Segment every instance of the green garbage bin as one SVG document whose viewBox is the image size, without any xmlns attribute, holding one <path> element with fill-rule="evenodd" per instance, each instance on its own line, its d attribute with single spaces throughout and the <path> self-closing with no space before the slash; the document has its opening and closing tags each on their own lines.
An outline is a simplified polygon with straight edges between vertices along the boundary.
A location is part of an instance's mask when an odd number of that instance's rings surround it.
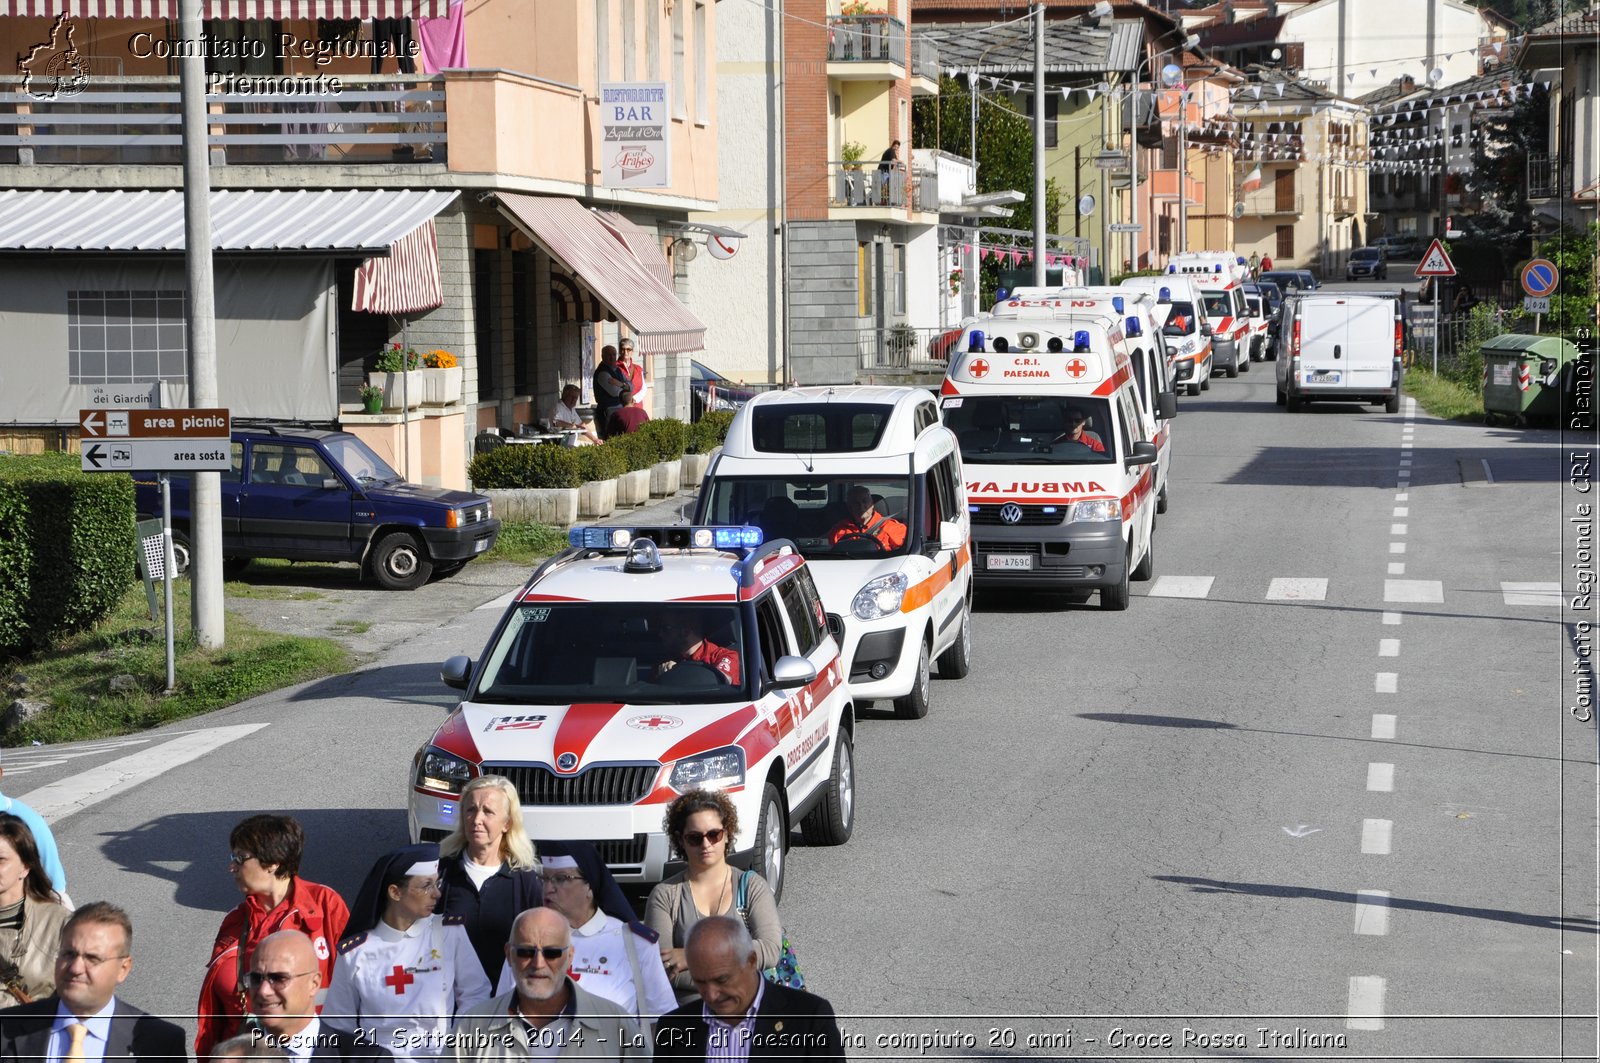
<svg viewBox="0 0 1600 1063">
<path fill-rule="evenodd" d="M 1570 341 L 1554 336 L 1506 334 L 1484 342 L 1480 351 L 1484 363 L 1483 398 L 1486 425 L 1502 419 L 1522 423 L 1537 419 L 1554 419 L 1559 415 L 1562 369 L 1581 353 Z"/>
</svg>

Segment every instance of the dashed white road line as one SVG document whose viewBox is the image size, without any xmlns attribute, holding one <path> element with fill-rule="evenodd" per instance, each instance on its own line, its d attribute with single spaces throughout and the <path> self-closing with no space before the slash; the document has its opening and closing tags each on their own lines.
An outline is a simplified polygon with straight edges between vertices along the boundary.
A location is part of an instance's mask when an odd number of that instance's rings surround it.
<svg viewBox="0 0 1600 1063">
<path fill-rule="evenodd" d="M 1209 576 L 1188 576 L 1160 575 L 1147 593 L 1148 597 L 1203 598 L 1207 597 L 1216 578 Z"/>
<path fill-rule="evenodd" d="M 1387 740 L 1393 740 L 1396 735 L 1396 729 L 1397 717 L 1392 714 L 1373 714 L 1370 737 L 1374 739 Z"/>
<path fill-rule="evenodd" d="M 1402 613 L 1395 611 L 1386 611 L 1382 613 L 1382 624 L 1386 626 L 1400 626 L 1402 623 Z"/>
<path fill-rule="evenodd" d="M 1407 534 L 1407 524 L 1401 523 L 1391 524 L 1390 535 L 1402 536 Z"/>
<path fill-rule="evenodd" d="M 1390 672 L 1380 672 L 1375 674 L 1375 693 L 1396 693 L 1398 684 L 1398 673 Z"/>
<path fill-rule="evenodd" d="M 1394 500 L 1398 502 L 1404 502 L 1408 500 L 1408 493 L 1404 492 L 1398 492 L 1396 495 Z"/>
<path fill-rule="evenodd" d="M 1403 506 L 1397 506 L 1393 508 L 1392 517 L 1397 518 L 1406 518 L 1409 514 L 1409 507 Z"/>
<path fill-rule="evenodd" d="M 51 822 L 84 810 L 208 753 L 268 726 L 266 722 L 208 729 L 189 733 L 18 796 L 19 800 L 35 809 L 46 820 Z"/>
<path fill-rule="evenodd" d="M 1398 657 L 1400 650 L 1400 639 L 1385 638 L 1379 640 L 1378 656 L 1383 657 Z"/>
<path fill-rule="evenodd" d="M 1384 1002 L 1386 983 L 1384 978 L 1377 976 L 1352 976 L 1349 980 L 1346 1028 L 1358 1030 L 1382 1030 L 1384 1026 Z"/>
<path fill-rule="evenodd" d="M 1391 542 L 1389 545 L 1389 554 L 1402 554 L 1406 552 L 1406 543 L 1402 542 Z"/>
<path fill-rule="evenodd" d="M 1266 600 L 1294 600 L 1321 601 L 1326 599 L 1329 580 L 1322 578 L 1273 578 L 1265 596 Z"/>
<path fill-rule="evenodd" d="M 1381 936 L 1388 934 L 1389 892 L 1378 890 L 1358 890 L 1354 913 L 1354 933 L 1361 935 Z"/>
<path fill-rule="evenodd" d="M 1384 819 L 1363 819 L 1361 849 L 1362 854 L 1379 855 L 1390 855 L 1392 843 L 1393 821 Z"/>
<path fill-rule="evenodd" d="M 1505 605 L 1521 605 L 1544 606 L 1559 608 L 1564 604 L 1561 584 L 1557 582 L 1508 582 L 1502 581 L 1500 585 Z"/>
<path fill-rule="evenodd" d="M 1366 789 L 1370 792 L 1393 792 L 1394 784 L 1394 767 L 1393 763 L 1373 762 L 1368 764 L 1368 769 Z"/>
<path fill-rule="evenodd" d="M 1405 564 L 1402 562 L 1392 562 L 1388 564 L 1387 571 L 1387 575 L 1403 575 L 1405 572 Z"/>
</svg>

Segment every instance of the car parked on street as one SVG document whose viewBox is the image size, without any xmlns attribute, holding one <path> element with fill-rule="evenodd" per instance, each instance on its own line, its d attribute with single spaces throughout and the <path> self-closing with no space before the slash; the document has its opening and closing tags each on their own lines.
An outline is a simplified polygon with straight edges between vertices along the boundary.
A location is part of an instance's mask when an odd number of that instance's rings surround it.
<svg viewBox="0 0 1600 1063">
<path fill-rule="evenodd" d="M 710 411 L 733 411 L 739 409 L 758 392 L 742 384 L 737 383 L 709 368 L 697 360 L 691 359 L 690 365 L 691 409 L 691 420 L 697 420 Z"/>
<path fill-rule="evenodd" d="M 360 439 L 347 432 L 276 426 L 239 427 L 232 431 L 232 466 L 220 474 L 224 572 L 237 573 L 254 558 L 359 563 L 364 573 L 386 589 L 413 590 L 431 578 L 449 576 L 492 547 L 502 523 L 493 517 L 491 499 L 480 494 L 408 482 Z M 173 535 L 176 575 L 186 573 L 191 563 L 190 479 L 179 475 L 171 480 Z M 162 506 L 155 473 L 135 471 L 136 505 L 141 518 L 161 515 Z"/>
<path fill-rule="evenodd" d="M 1361 247 L 1353 250 L 1346 264 L 1345 271 L 1346 280 L 1351 281 L 1366 279 L 1386 280 L 1387 276 L 1387 259 L 1384 251 L 1377 247 Z"/>
<path fill-rule="evenodd" d="M 1285 296 L 1298 291 L 1314 291 L 1321 286 L 1311 271 L 1302 269 L 1269 270 L 1260 274 L 1259 280 L 1270 281 L 1278 285 Z"/>
<path fill-rule="evenodd" d="M 1374 246 L 1384 251 L 1389 260 L 1407 261 L 1420 257 L 1424 247 L 1416 237 L 1404 235 L 1388 235 L 1378 239 Z"/>
</svg>

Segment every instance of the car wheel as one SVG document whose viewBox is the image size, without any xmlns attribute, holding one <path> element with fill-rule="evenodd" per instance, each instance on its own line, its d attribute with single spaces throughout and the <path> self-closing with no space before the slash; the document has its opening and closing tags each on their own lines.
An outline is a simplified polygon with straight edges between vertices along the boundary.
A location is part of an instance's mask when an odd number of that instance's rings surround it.
<svg viewBox="0 0 1600 1063">
<path fill-rule="evenodd" d="M 223 573 L 225 577 L 231 579 L 236 578 L 249 568 L 252 559 L 248 558 L 224 557 L 223 562 Z"/>
<path fill-rule="evenodd" d="M 172 546 L 174 561 L 173 574 L 174 578 L 179 578 L 189 575 L 192 562 L 192 547 L 188 532 L 175 526 L 172 530 Z"/>
<path fill-rule="evenodd" d="M 849 732 L 841 729 L 837 736 L 832 768 L 822 799 L 802 821 L 802 833 L 808 845 L 841 845 L 848 841 L 853 831 L 855 790 L 855 781 L 852 739 Z"/>
<path fill-rule="evenodd" d="M 1286 402 L 1285 394 L 1283 390 L 1280 389 L 1276 391 L 1276 405 L 1281 407 L 1285 406 Z"/>
<path fill-rule="evenodd" d="M 1131 548 L 1121 571 L 1121 577 L 1117 585 L 1100 588 L 1100 609 L 1110 611 L 1123 611 L 1128 609 L 1130 598 L 1129 572 L 1131 565 Z"/>
<path fill-rule="evenodd" d="M 971 635 L 971 614 L 968 606 L 964 600 L 961 607 L 962 615 L 959 621 L 959 631 L 955 642 L 940 655 L 937 660 L 940 679 L 963 679 L 970 673 Z"/>
<path fill-rule="evenodd" d="M 922 638 L 920 647 L 916 674 L 911 692 L 893 700 L 895 716 L 902 719 L 922 719 L 928 714 L 931 691 L 931 659 L 928 639 Z"/>
<path fill-rule="evenodd" d="M 781 798 L 777 787 L 769 781 L 762 792 L 762 809 L 755 832 L 756 844 L 751 865 L 767 882 L 775 903 L 781 899 L 786 862 L 786 850 L 788 835 Z"/>
<path fill-rule="evenodd" d="M 1237 362 L 1225 368 L 1224 372 L 1226 377 L 1231 379 L 1236 378 L 1239 374 L 1240 368 Z"/>
<path fill-rule="evenodd" d="M 434 566 L 415 537 L 406 532 L 393 532 L 380 539 L 369 558 L 369 569 L 374 579 L 383 587 L 390 590 L 411 590 L 424 584 L 431 575 Z"/>
<path fill-rule="evenodd" d="M 1296 395 L 1290 394 L 1286 396 L 1286 408 L 1287 412 L 1296 413 L 1301 411 L 1302 407 L 1302 400 Z"/>
<path fill-rule="evenodd" d="M 1388 397 L 1384 405 L 1385 412 L 1392 414 L 1399 412 L 1400 404 L 1400 393 L 1398 388 L 1394 393 Z"/>
<path fill-rule="evenodd" d="M 1154 540 L 1155 528 L 1151 526 L 1150 537 L 1145 555 L 1131 573 L 1131 580 L 1147 583 L 1154 575 L 1153 566 Z"/>
<path fill-rule="evenodd" d="M 1252 356 L 1240 362 L 1237 368 L 1238 372 L 1249 372 L 1251 367 L 1250 362 L 1256 359 Z"/>
<path fill-rule="evenodd" d="M 1156 513 L 1163 514 L 1167 512 L 1169 503 L 1167 486 L 1163 486 L 1158 495 Z"/>
<path fill-rule="evenodd" d="M 1207 391 L 1210 387 L 1210 376 L 1208 375 L 1203 377 L 1200 383 L 1199 387 L 1201 391 Z"/>
<path fill-rule="evenodd" d="M 1200 394 L 1201 386 L 1199 383 L 1191 383 L 1187 385 L 1187 394 L 1191 397 L 1196 397 Z"/>
</svg>

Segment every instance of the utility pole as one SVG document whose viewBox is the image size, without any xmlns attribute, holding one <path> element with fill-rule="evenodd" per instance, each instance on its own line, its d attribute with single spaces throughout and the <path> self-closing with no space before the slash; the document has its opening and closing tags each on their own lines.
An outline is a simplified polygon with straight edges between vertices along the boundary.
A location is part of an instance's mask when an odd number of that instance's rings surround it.
<svg viewBox="0 0 1600 1063">
<path fill-rule="evenodd" d="M 1045 7 L 1043 2 L 1034 4 L 1035 45 L 1034 50 L 1034 225 L 1033 284 L 1042 288 L 1048 284 L 1046 257 L 1046 188 L 1045 155 L 1046 132 L 1045 119 Z"/>
<path fill-rule="evenodd" d="M 209 150 L 206 117 L 204 53 L 202 49 L 202 0 L 180 0 L 180 35 L 186 45 L 180 63 L 180 82 L 187 279 L 188 283 L 187 322 L 189 406 L 195 409 L 218 407 L 215 310 L 209 203 Z M 209 649 L 224 645 L 224 625 L 219 471 L 192 473 L 191 502 L 191 557 L 192 625 L 198 647 Z"/>
</svg>

